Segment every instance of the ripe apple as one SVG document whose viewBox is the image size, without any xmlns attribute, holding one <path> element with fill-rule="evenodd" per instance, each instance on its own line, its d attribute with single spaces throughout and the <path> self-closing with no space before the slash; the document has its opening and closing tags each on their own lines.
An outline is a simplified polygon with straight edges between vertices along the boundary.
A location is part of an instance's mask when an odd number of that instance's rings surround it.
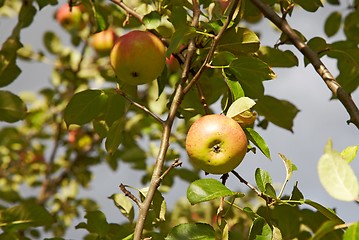
<svg viewBox="0 0 359 240">
<path fill-rule="evenodd" d="M 229 5 L 230 1 L 231 0 L 218 0 L 220 7 L 222 12 L 226 12 L 225 11 Z"/>
<path fill-rule="evenodd" d="M 57 10 L 55 18 L 59 22 L 61 26 L 68 30 L 81 30 L 85 27 L 85 23 L 82 17 L 83 7 L 82 5 L 76 6 L 72 6 L 71 10 L 70 12 L 70 8 L 69 4 L 64 4 Z"/>
<path fill-rule="evenodd" d="M 139 85 L 151 82 L 159 76 L 165 67 L 165 55 L 166 49 L 161 40 L 151 33 L 146 31 L 134 30 L 120 37 L 111 51 L 110 60 L 112 66 L 119 80 L 120 81 L 130 85 Z"/>
<path fill-rule="evenodd" d="M 116 42 L 118 38 L 116 34 L 112 28 L 109 28 L 109 29 L 93 34 L 90 40 L 90 45 L 100 54 L 105 54 L 109 53 Z"/>
<path fill-rule="evenodd" d="M 195 167 L 203 170 L 208 173 L 217 174 L 224 174 L 229 172 L 236 168 L 242 161 L 247 151 L 247 139 L 245 134 L 240 125 L 234 119 L 218 114 L 213 114 L 209 115 L 206 115 L 200 118 L 193 123 L 188 132 L 186 140 L 186 150 L 190 160 Z"/>
<path fill-rule="evenodd" d="M 166 64 L 168 69 L 172 74 L 172 72 L 176 72 L 180 69 L 180 65 L 178 61 L 174 56 L 172 53 L 169 58 L 166 58 Z"/>
</svg>

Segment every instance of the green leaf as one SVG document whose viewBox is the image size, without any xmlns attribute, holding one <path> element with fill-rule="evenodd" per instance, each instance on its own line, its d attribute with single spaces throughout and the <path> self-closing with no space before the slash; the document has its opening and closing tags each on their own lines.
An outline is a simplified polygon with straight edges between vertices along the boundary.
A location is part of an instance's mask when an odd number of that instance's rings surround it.
<svg viewBox="0 0 359 240">
<path fill-rule="evenodd" d="M 222 197 L 231 196 L 237 195 L 239 193 L 233 192 L 225 186 L 220 182 L 218 180 L 209 178 L 210 179 L 200 179 L 195 181 L 190 184 L 187 190 L 187 197 L 189 201 L 192 205 L 195 204 L 202 202 L 208 201 Z"/>
<path fill-rule="evenodd" d="M 301 6 L 304 10 L 311 12 L 313 12 L 317 11 L 318 8 L 323 6 L 321 0 L 310 0 L 312 1 L 304 0 L 294 0 L 294 2 Z"/>
<path fill-rule="evenodd" d="M 131 222 L 133 222 L 134 218 L 134 210 L 133 205 L 131 201 L 128 197 L 123 194 L 118 193 L 110 196 L 109 198 L 112 199 L 115 205 L 126 218 Z"/>
<path fill-rule="evenodd" d="M 335 11 L 331 13 L 327 18 L 324 25 L 324 31 L 327 36 L 330 37 L 336 34 L 340 28 L 342 15 L 341 14 L 340 12 L 336 11 Z"/>
<path fill-rule="evenodd" d="M 357 222 L 353 224 L 349 226 L 349 227 L 346 231 L 343 236 L 343 240 L 354 240 L 359 239 L 359 222 Z"/>
<path fill-rule="evenodd" d="M 291 67 L 298 66 L 298 60 L 297 58 L 292 51 L 289 50 L 283 51 L 279 49 L 265 46 L 261 46 L 258 53 L 260 59 L 265 62 L 272 67 Z"/>
<path fill-rule="evenodd" d="M 272 240 L 272 230 L 268 223 L 266 222 L 264 218 L 260 217 L 259 217 L 254 220 L 250 229 L 248 240 Z"/>
<path fill-rule="evenodd" d="M 264 139 L 252 128 L 245 128 L 244 130 L 249 141 L 251 141 L 255 146 L 259 148 L 262 153 L 269 159 L 271 159 L 269 147 L 268 146 Z"/>
<path fill-rule="evenodd" d="M 176 30 L 178 29 L 187 27 L 187 13 L 186 9 L 182 6 L 174 6 L 172 9 L 172 11 L 169 18 L 170 20 L 170 21 Z"/>
<path fill-rule="evenodd" d="M 259 49 L 260 43 L 258 36 L 253 32 L 250 30 L 246 28 L 235 27 L 231 27 L 225 31 L 218 43 L 218 50 L 221 51 L 228 51 L 234 54 L 234 55 L 238 55 L 242 53 L 253 53 L 257 51 Z"/>
<path fill-rule="evenodd" d="M 329 209 L 325 207 L 318 203 L 308 199 L 307 198 L 304 202 L 304 203 L 309 205 L 315 208 L 316 209 L 326 217 L 331 220 L 335 222 L 337 224 L 343 224 L 345 223 L 342 219 L 338 217 L 332 209 Z"/>
<path fill-rule="evenodd" d="M 64 113 L 64 118 L 67 125 L 75 124 L 82 125 L 91 121 L 101 113 L 104 109 L 106 105 L 108 97 L 103 91 L 99 90 L 84 90 L 86 91 L 79 92 L 74 95 L 66 107 Z"/>
<path fill-rule="evenodd" d="M 224 73 L 225 77 L 225 82 L 228 88 L 230 96 L 231 102 L 232 102 L 239 98 L 244 96 L 244 92 L 242 87 L 240 83 L 237 81 L 228 78 L 231 77 Z"/>
<path fill-rule="evenodd" d="M 211 225 L 203 223 L 185 223 L 176 226 L 173 228 L 165 239 L 168 240 L 182 240 L 186 239 L 187 240 L 215 240 L 215 232 Z"/>
<path fill-rule="evenodd" d="M 328 220 L 329 221 L 324 222 L 314 234 L 311 239 L 312 240 L 317 240 L 322 239 L 329 233 L 336 230 L 335 229 L 336 223 L 332 221 Z"/>
<path fill-rule="evenodd" d="M 338 152 L 334 151 L 330 153 L 326 153 L 322 155 L 318 163 L 318 172 L 320 181 L 328 193 L 333 197 L 340 200 L 345 201 L 352 201 L 358 198 L 359 192 L 359 187 L 358 180 L 354 172 L 350 166 L 347 161 L 344 160 Z"/>
<path fill-rule="evenodd" d="M 21 71 L 21 70 L 17 65 L 16 63 L 17 53 L 18 50 L 23 47 L 22 43 L 19 41 L 19 37 L 15 35 L 16 36 L 10 36 L 2 45 L 2 47 L 0 51 L 0 87 L 3 87 L 8 85 L 12 82 L 20 75 Z"/>
<path fill-rule="evenodd" d="M 271 96 L 266 95 L 258 99 L 257 103 L 254 108 L 260 115 L 265 116 L 267 120 L 278 126 L 293 132 L 293 122 L 295 117 L 299 111 L 294 105 L 289 102 L 285 100 L 280 100 L 275 98 Z"/>
<path fill-rule="evenodd" d="M 351 11 L 346 17 L 344 21 L 344 27 L 343 29 L 346 36 L 348 40 L 358 43 L 359 41 L 359 37 L 357 33 L 358 33 L 359 29 L 359 12 L 357 11 Z"/>
<path fill-rule="evenodd" d="M 111 154 L 115 152 L 117 150 L 123 139 L 123 131 L 125 123 L 125 117 L 122 117 L 114 122 L 111 126 L 108 132 L 107 138 L 105 142 L 105 147 L 107 151 Z"/>
<path fill-rule="evenodd" d="M 25 103 L 16 95 L 8 91 L 4 91 L 0 90 L 0 121 L 3 121 L 11 123 L 24 119 L 26 115 L 27 111 Z"/>
<path fill-rule="evenodd" d="M 31 201 L 28 201 L 15 206 L 0 211 L 0 227 L 6 226 L 10 226 L 17 225 L 18 231 L 21 226 L 25 227 L 28 226 L 35 226 L 33 227 L 42 226 L 50 226 L 53 224 L 54 220 L 50 213 L 43 207 Z"/>
<path fill-rule="evenodd" d="M 143 17 L 143 22 L 146 28 L 149 29 L 156 29 L 161 23 L 161 17 L 160 13 L 156 11 L 153 11 L 147 14 Z"/>
<path fill-rule="evenodd" d="M 267 183 L 271 184 L 272 183 L 272 179 L 269 173 L 265 170 L 258 168 L 257 168 L 255 172 L 255 179 L 257 186 L 261 192 L 265 192 L 266 190 L 266 185 Z"/>
<path fill-rule="evenodd" d="M 340 154 L 343 159 L 347 162 L 349 163 L 353 161 L 355 158 L 357 154 L 358 150 L 358 145 L 354 146 L 350 146 L 343 150 Z"/>
<path fill-rule="evenodd" d="M 29 3 L 30 4 L 23 4 L 20 10 L 19 15 L 19 23 L 21 27 L 21 28 L 25 28 L 29 26 L 32 22 L 37 11 L 36 8 Z"/>
<path fill-rule="evenodd" d="M 125 117 L 126 114 L 128 110 L 128 108 L 130 104 L 125 98 L 118 94 L 112 92 L 107 94 L 108 95 L 108 99 L 106 107 L 104 114 L 104 119 L 106 122 L 108 126 L 112 126 L 113 123 L 117 120 L 121 118 Z"/>
<path fill-rule="evenodd" d="M 325 55 L 328 52 L 329 48 L 327 42 L 326 44 L 326 40 L 320 37 L 315 37 L 311 39 L 307 42 L 308 47 L 318 54 L 319 57 L 321 57 Z M 304 58 L 304 61 L 306 67 L 309 63 L 310 63 L 308 59 L 306 58 Z"/>
<path fill-rule="evenodd" d="M 230 71 L 234 76 L 240 83 L 246 95 L 247 96 L 254 99 L 262 97 L 264 94 L 264 87 L 262 81 L 265 80 L 271 79 L 274 77 L 273 73 L 267 64 L 257 58 L 245 56 L 240 57 L 242 58 L 236 60 L 231 63 L 229 69 L 225 71 Z"/>
<path fill-rule="evenodd" d="M 278 154 L 283 161 L 285 165 L 286 171 L 286 181 L 289 181 L 291 179 L 293 171 L 297 170 L 296 166 L 292 163 L 292 161 L 286 158 L 286 156 L 280 153 Z"/>
<path fill-rule="evenodd" d="M 55 33 L 51 31 L 46 31 L 43 37 L 44 44 L 46 48 L 50 53 L 54 54 L 58 54 L 62 52 L 63 51 L 63 47 L 60 39 Z"/>
<path fill-rule="evenodd" d="M 88 211 L 85 216 L 86 220 L 87 218 L 87 223 L 82 222 L 75 227 L 77 229 L 82 228 L 87 229 L 90 233 L 94 233 L 99 235 L 100 236 L 105 236 L 107 233 L 109 229 L 109 225 L 106 219 L 106 217 L 104 213 L 98 210 L 94 211 Z"/>
<path fill-rule="evenodd" d="M 265 189 L 264 193 L 268 196 L 274 199 L 276 199 L 277 198 L 275 189 L 274 188 L 272 184 L 270 183 L 266 183 L 265 188 Z"/>
<path fill-rule="evenodd" d="M 271 219 L 276 225 L 280 230 L 283 237 L 283 239 L 291 239 L 296 238 L 293 236 L 297 236 L 300 230 L 301 223 L 300 220 L 300 213 L 299 208 L 298 206 L 282 205 L 276 205 L 275 207 L 271 209 L 270 213 Z"/>
</svg>

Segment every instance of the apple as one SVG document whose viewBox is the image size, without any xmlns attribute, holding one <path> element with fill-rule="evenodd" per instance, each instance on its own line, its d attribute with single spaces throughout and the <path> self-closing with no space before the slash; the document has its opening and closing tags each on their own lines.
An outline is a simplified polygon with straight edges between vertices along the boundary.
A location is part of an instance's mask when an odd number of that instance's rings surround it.
<svg viewBox="0 0 359 240">
<path fill-rule="evenodd" d="M 172 53 L 169 58 L 166 58 L 166 64 L 168 69 L 172 74 L 172 72 L 176 72 L 180 69 L 180 65 L 178 61 L 174 56 Z"/>
<path fill-rule="evenodd" d="M 76 6 L 72 6 L 71 11 L 69 4 L 63 4 L 57 11 L 55 17 L 57 21 L 58 22 L 59 22 L 61 26 L 68 30 L 81 30 L 85 27 L 85 23 L 82 17 L 83 10 L 83 6 L 82 5 Z"/>
<path fill-rule="evenodd" d="M 220 8 L 222 12 L 223 14 L 229 5 L 230 1 L 230 0 L 218 0 L 220 7 Z"/>
<path fill-rule="evenodd" d="M 186 139 L 186 150 L 189 158 L 194 167 L 201 169 L 208 173 L 217 174 L 224 174 L 229 172 L 236 168 L 242 161 L 247 151 L 247 139 L 245 134 L 240 125 L 233 119 L 223 115 L 215 114 L 209 114 L 201 117 L 193 123 L 188 132 Z"/>
<path fill-rule="evenodd" d="M 105 54 L 109 53 L 116 42 L 118 38 L 116 34 L 112 28 L 109 28 L 109 29 L 93 34 L 90 40 L 90 45 L 100 54 Z"/>
<path fill-rule="evenodd" d="M 124 83 L 131 85 L 139 85 L 149 83 L 156 79 L 162 72 L 165 66 L 165 56 L 166 48 L 158 37 L 151 33 L 146 31 L 134 30 L 120 37 L 112 49 L 110 55 L 110 62 L 119 80 Z"/>
</svg>

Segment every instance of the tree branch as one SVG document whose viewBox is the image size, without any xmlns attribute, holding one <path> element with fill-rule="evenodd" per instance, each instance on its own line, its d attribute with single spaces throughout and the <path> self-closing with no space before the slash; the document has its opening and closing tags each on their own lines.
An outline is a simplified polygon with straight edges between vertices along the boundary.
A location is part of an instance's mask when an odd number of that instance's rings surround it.
<svg viewBox="0 0 359 240">
<path fill-rule="evenodd" d="M 309 60 L 314 68 L 334 95 L 336 96 L 343 105 L 350 116 L 350 119 L 346 123 L 353 123 L 359 130 L 359 110 L 355 103 L 352 99 L 350 95 L 343 89 L 323 63 L 321 61 L 317 54 L 306 45 L 290 26 L 286 20 L 277 15 L 277 13 L 264 3 L 260 0 L 250 0 L 264 15 L 267 18 L 279 28 L 282 32 L 286 34 L 290 42 Z"/>
<path fill-rule="evenodd" d="M 187 54 L 181 81 L 176 88 L 175 93 L 169 112 L 168 116 L 164 124 L 163 131 L 161 139 L 160 147 L 157 158 L 154 170 L 152 174 L 151 180 L 148 192 L 146 197 L 142 204 L 141 208 L 139 210 L 139 214 L 137 222 L 134 233 L 134 240 L 140 240 L 143 232 L 145 221 L 155 193 L 159 185 L 159 180 L 162 175 L 162 170 L 164 163 L 165 158 L 169 144 L 169 140 L 171 133 L 172 126 L 177 113 L 177 110 L 182 100 L 184 95 L 183 90 L 185 84 L 188 78 L 189 67 L 195 48 L 190 46 L 194 46 L 194 42 L 195 41 L 191 40 L 189 46 L 188 52 Z M 198 25 L 199 17 L 199 6 L 197 1 L 193 0 L 194 12 L 193 20 L 191 25 Z"/>
<path fill-rule="evenodd" d="M 137 19 L 143 24 L 143 16 L 139 14 L 125 4 L 124 4 L 122 0 L 110 0 L 114 3 L 123 9 L 129 14 L 136 18 Z"/>
</svg>

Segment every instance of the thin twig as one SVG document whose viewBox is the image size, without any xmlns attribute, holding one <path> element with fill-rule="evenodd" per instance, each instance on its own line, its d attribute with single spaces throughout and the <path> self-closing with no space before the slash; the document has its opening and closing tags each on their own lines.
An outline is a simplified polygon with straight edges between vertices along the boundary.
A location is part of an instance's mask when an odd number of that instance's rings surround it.
<svg viewBox="0 0 359 240">
<path fill-rule="evenodd" d="M 219 32 L 214 38 L 212 42 L 211 46 L 205 60 L 200 68 L 188 84 L 184 90 L 184 94 L 186 94 L 191 88 L 200 78 L 200 77 L 205 70 L 209 67 L 209 64 L 212 59 L 217 46 L 220 39 L 225 31 L 229 25 L 234 15 L 237 6 L 239 2 L 239 0 L 234 0 L 234 3 L 231 9 L 225 22 Z"/>
<path fill-rule="evenodd" d="M 139 14 L 135 11 L 129 7 L 124 3 L 123 2 L 122 0 L 110 0 L 114 3 L 123 9 L 129 14 L 136 18 L 137 19 L 143 24 L 143 16 Z"/>
<path fill-rule="evenodd" d="M 272 198 L 264 194 L 255 187 L 248 182 L 248 181 L 243 178 L 234 170 L 230 171 L 238 178 L 240 182 L 241 182 L 251 189 L 252 190 L 260 197 L 265 200 L 267 204 L 271 204 L 276 201 Z"/>
<path fill-rule="evenodd" d="M 285 19 L 280 17 L 277 13 L 264 3 L 260 0 L 250 0 L 264 15 L 267 18 L 278 27 L 281 31 L 287 35 L 289 41 L 309 60 L 314 68 L 334 95 L 336 96 L 343 105 L 349 114 L 351 118 L 346 123 L 353 123 L 359 130 L 359 110 L 355 103 L 352 99 L 350 95 L 343 89 L 323 63 L 321 61 L 317 54 L 313 50 L 308 47 L 291 27 Z"/>
<path fill-rule="evenodd" d="M 173 162 L 160 177 L 157 182 L 158 187 L 159 186 L 161 182 L 165 177 L 172 169 L 182 165 L 182 162 L 178 159 L 180 158 L 176 158 Z"/>
<path fill-rule="evenodd" d="M 122 96 L 127 100 L 133 105 L 148 114 L 156 120 L 162 125 L 166 122 L 163 120 L 157 115 L 144 106 L 138 103 L 133 100 L 125 93 L 120 89 L 118 88 L 116 88 L 116 92 Z"/>
<path fill-rule="evenodd" d="M 126 185 L 125 185 L 121 183 L 119 186 L 119 187 L 121 190 L 125 195 L 126 196 L 128 197 L 135 202 L 138 207 L 141 207 L 141 203 L 131 192 L 126 189 Z"/>
</svg>

